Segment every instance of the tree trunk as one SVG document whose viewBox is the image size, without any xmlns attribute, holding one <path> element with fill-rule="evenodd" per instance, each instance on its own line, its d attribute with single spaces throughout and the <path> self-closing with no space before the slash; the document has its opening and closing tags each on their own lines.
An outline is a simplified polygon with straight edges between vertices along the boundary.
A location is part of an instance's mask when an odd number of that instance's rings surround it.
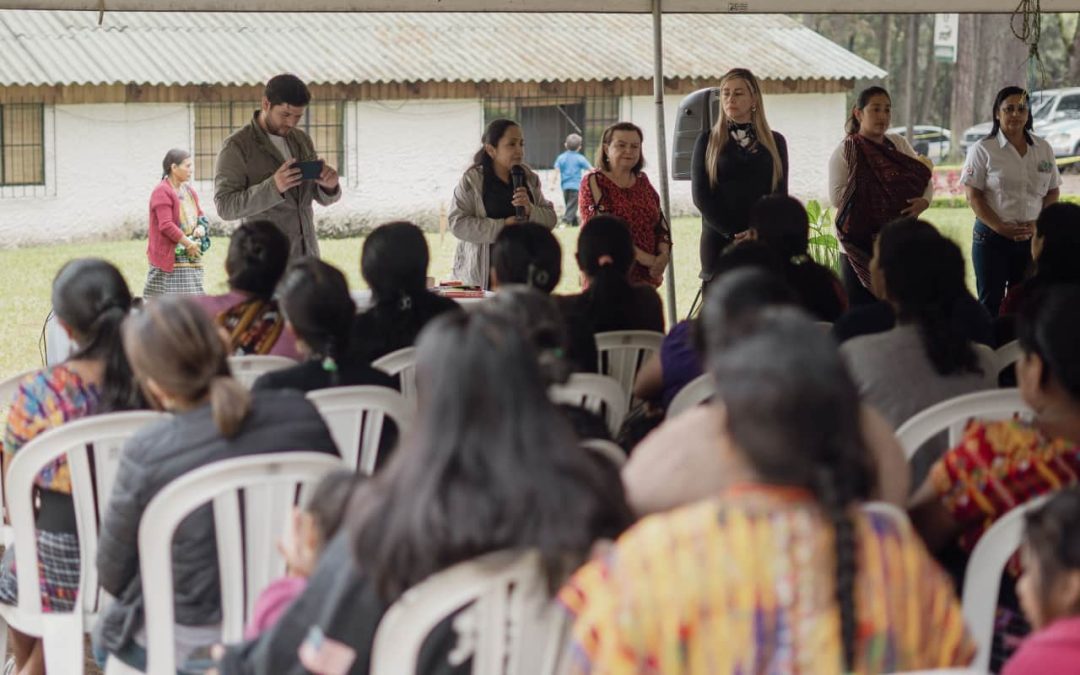
<svg viewBox="0 0 1080 675">
<path fill-rule="evenodd" d="M 880 16 L 881 22 L 878 32 L 878 42 L 880 46 L 880 57 L 879 66 L 886 71 L 890 71 L 892 62 L 892 32 L 893 16 L 890 14 L 884 14 Z"/>
<path fill-rule="evenodd" d="M 1069 83 L 1074 83 L 1080 80 L 1080 14 L 1078 14 L 1078 21 L 1071 40 L 1066 50 L 1066 59 L 1065 70 L 1066 74 L 1065 81 Z"/>
<path fill-rule="evenodd" d="M 996 92 L 1006 86 L 1014 85 L 1026 88 L 1028 84 L 1026 78 L 1027 46 L 1012 33 L 1012 16 L 1007 14 L 995 14 L 981 16 L 980 34 L 988 39 L 979 39 L 982 45 L 983 67 L 979 79 L 979 99 L 976 104 L 978 111 L 989 110 Z"/>
<path fill-rule="evenodd" d="M 918 120 L 923 123 L 927 123 L 931 118 L 932 113 L 934 112 L 937 88 L 939 63 L 935 57 L 933 22 L 933 15 L 928 17 L 930 21 L 930 38 L 927 42 L 927 48 L 925 53 L 926 69 L 926 77 L 920 88 L 921 94 L 918 116 Z"/>
<path fill-rule="evenodd" d="M 908 17 L 905 38 L 906 44 L 905 67 L 905 75 L 904 79 L 905 87 L 903 105 L 903 117 L 904 123 L 907 127 L 907 140 L 914 145 L 915 141 L 913 130 L 915 122 L 915 99 L 918 53 L 918 41 L 919 15 L 909 13 Z"/>
<path fill-rule="evenodd" d="M 953 85 L 951 95 L 951 126 L 953 137 L 959 139 L 965 130 L 975 123 L 975 97 L 976 75 L 979 46 L 977 32 L 978 15 L 961 14 L 959 18 L 958 35 L 958 53 L 953 72 Z M 959 143 L 953 145 L 959 153 Z"/>
</svg>

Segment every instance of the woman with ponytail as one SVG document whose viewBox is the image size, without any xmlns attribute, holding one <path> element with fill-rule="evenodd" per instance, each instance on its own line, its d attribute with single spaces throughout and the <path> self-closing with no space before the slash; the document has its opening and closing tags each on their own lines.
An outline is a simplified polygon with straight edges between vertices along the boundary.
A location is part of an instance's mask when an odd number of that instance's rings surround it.
<svg viewBox="0 0 1080 675">
<path fill-rule="evenodd" d="M 960 308 L 966 299 L 963 256 L 958 246 L 942 236 L 929 224 L 915 219 L 903 219 L 886 225 L 876 241 L 870 266 L 875 292 L 892 305 L 897 319 L 897 326 L 889 331 L 850 339 L 841 347 L 864 402 L 878 410 L 894 428 L 928 407 L 953 397 L 996 386 L 996 374 L 982 368 L 993 361 L 993 353 L 987 346 L 973 344 L 968 337 L 968 330 L 961 320 L 964 315 Z M 930 456 L 917 456 L 914 466 L 915 482 L 919 484 L 936 456 L 945 450 L 944 439 L 928 443 Z"/>
<path fill-rule="evenodd" d="M 189 184 L 193 174 L 193 162 L 190 152 L 180 149 L 171 149 L 162 161 L 163 174 L 160 182 L 153 191 L 150 199 L 147 256 L 149 269 L 142 297 L 148 298 L 165 294 L 204 295 L 202 255 L 209 246 L 207 223 L 196 194 Z"/>
<path fill-rule="evenodd" d="M 664 331 L 663 307 L 659 294 L 649 285 L 631 283 L 629 274 L 634 260 L 634 245 L 628 224 L 616 216 L 603 215 L 590 218 L 580 230 L 576 257 L 582 278 L 583 292 L 577 295 L 556 297 L 568 325 L 587 325 L 591 333 L 622 330 L 637 330 Z M 571 345 L 571 359 L 585 369 L 593 372 L 596 368 L 596 359 L 580 353 Z"/>
<path fill-rule="evenodd" d="M 858 508 L 875 479 L 859 434 L 858 394 L 830 337 L 797 309 L 769 309 L 755 315 L 731 335 L 734 341 L 710 356 L 710 370 L 717 385 L 714 428 L 732 483 L 720 493 L 702 501 L 639 521 L 607 552 L 578 571 L 559 596 L 575 617 L 568 654 L 568 673 L 641 673 L 874 673 L 941 668 L 966 664 L 973 654 L 953 588 L 906 521 Z"/>
<path fill-rule="evenodd" d="M 760 198 L 773 194 L 787 195 L 788 161 L 786 140 L 782 135 L 771 130 L 766 118 L 761 88 L 756 77 L 748 69 L 736 68 L 723 75 L 720 82 L 721 103 L 718 118 L 710 131 L 701 135 L 695 145 L 692 160 L 691 179 L 694 204 L 702 214 L 702 230 L 700 243 L 701 275 L 704 280 L 712 277 L 716 260 L 728 244 L 749 235 L 751 209 Z"/>
<path fill-rule="evenodd" d="M 429 251 L 423 232 L 411 222 L 397 221 L 380 225 L 365 239 L 361 256 L 361 273 L 372 292 L 373 307 L 356 317 L 353 326 L 352 345 L 356 358 L 368 363 L 391 352 L 413 345 L 422 328 L 434 317 L 446 311 L 460 311 L 460 306 L 452 300 L 428 291 L 426 285 Z"/>
<path fill-rule="evenodd" d="M 304 258 L 290 266 L 281 284 L 281 306 L 286 318 L 286 330 L 295 334 L 298 351 L 306 358 L 304 362 L 292 367 L 266 373 L 255 381 L 252 389 L 294 389 L 305 392 L 330 387 L 359 385 L 396 386 L 392 377 L 355 358 L 350 349 L 351 325 L 356 313 L 355 303 L 350 296 L 346 278 L 340 270 L 316 258 Z"/>
<path fill-rule="evenodd" d="M 278 284 L 286 268 L 289 254 L 289 240 L 277 225 L 269 221 L 252 221 L 241 224 L 232 234 L 225 264 L 230 292 L 221 295 L 197 297 L 196 302 L 228 334 L 230 355 L 256 355 L 269 354 L 295 358 L 299 357 L 293 336 L 284 329 L 285 319 L 274 296 Z"/>
<path fill-rule="evenodd" d="M 919 156 L 904 136 L 887 132 L 891 119 L 891 96 L 881 86 L 872 86 L 861 91 L 845 127 L 847 134 L 829 159 L 829 180 L 831 201 L 836 210 L 835 228 L 845 255 L 842 274 L 850 305 L 873 303 L 869 266 L 874 241 L 885 224 L 903 216 L 916 217 L 929 207 L 933 194 L 932 165 L 927 158 Z"/>
<path fill-rule="evenodd" d="M 303 450 L 338 455 L 337 449 L 318 411 L 297 391 L 248 391 L 230 375 L 226 348 L 215 326 L 193 302 L 181 297 L 167 297 L 150 304 L 128 320 L 123 329 L 123 344 L 139 384 L 157 407 L 173 413 L 170 418 L 141 430 L 125 446 L 100 532 L 96 564 L 102 588 L 115 598 L 99 619 L 94 634 L 95 656 L 101 664 L 110 652 L 134 668 L 145 669 L 145 648 L 141 645 L 143 592 L 140 579 L 137 535 L 142 514 L 153 497 L 170 482 L 192 470 L 216 461 L 257 454 Z M 174 536 L 173 578 L 176 594 L 177 652 L 181 663 L 192 651 L 220 640 L 220 592 L 212 512 L 202 508 L 187 519 Z"/>
<path fill-rule="evenodd" d="M 65 422 L 99 413 L 143 408 L 143 398 L 136 386 L 121 343 L 120 326 L 131 308 L 132 296 L 120 272 L 105 260 L 85 258 L 71 261 L 61 268 L 52 285 L 52 305 L 57 319 L 76 347 L 75 352 L 64 362 L 27 376 L 20 383 L 14 400 L 1 402 L 10 406 L 3 441 L 4 470 L 27 442 Z M 78 590 L 79 550 L 69 468 L 64 458 L 59 458 L 41 472 L 36 482 L 35 495 L 40 504 L 36 520 L 37 538 L 42 578 L 41 601 L 43 612 L 69 612 L 73 608 Z M 44 673 L 44 664 L 39 639 L 9 629 L 17 673 Z M 7 547 L 0 570 L 0 602 L 11 605 L 18 604 L 13 547 Z"/>
</svg>

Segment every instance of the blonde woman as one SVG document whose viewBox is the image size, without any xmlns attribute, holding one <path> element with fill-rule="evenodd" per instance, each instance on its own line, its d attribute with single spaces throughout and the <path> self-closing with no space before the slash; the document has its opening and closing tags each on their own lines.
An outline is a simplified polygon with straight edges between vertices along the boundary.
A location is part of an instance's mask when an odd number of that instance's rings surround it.
<svg viewBox="0 0 1080 675">
<path fill-rule="evenodd" d="M 716 260 L 729 242 L 747 237 L 749 216 L 752 207 L 760 198 L 772 194 L 787 194 L 788 162 L 786 139 L 780 134 L 772 131 L 767 122 L 758 79 L 747 69 L 737 68 L 731 70 L 721 78 L 720 88 L 721 102 L 719 116 L 711 131 L 698 139 L 692 157 L 692 199 L 702 215 L 702 231 L 700 251 L 703 278 L 711 278 Z"/>
</svg>

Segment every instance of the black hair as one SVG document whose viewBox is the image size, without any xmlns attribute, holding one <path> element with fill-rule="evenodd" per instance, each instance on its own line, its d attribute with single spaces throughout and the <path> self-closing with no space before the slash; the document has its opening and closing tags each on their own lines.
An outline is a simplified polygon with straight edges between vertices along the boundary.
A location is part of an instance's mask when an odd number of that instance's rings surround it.
<svg viewBox="0 0 1080 675">
<path fill-rule="evenodd" d="M 51 299 L 53 311 L 58 319 L 72 331 L 77 350 L 67 360 L 94 360 L 104 363 L 104 374 L 99 388 L 100 396 L 97 412 L 110 412 L 144 408 L 145 401 L 137 385 L 122 343 L 121 326 L 131 308 L 132 296 L 122 275 L 117 268 L 105 260 L 94 258 L 82 258 L 70 261 L 61 267 L 53 281 Z"/>
<path fill-rule="evenodd" d="M 515 285 L 502 288 L 489 300 L 482 304 L 478 311 L 486 311 L 510 320 L 527 339 L 536 351 L 542 374 L 547 384 L 561 384 L 567 381 L 573 369 L 565 357 L 569 341 L 566 323 L 553 298 L 549 295 L 524 285 Z"/>
<path fill-rule="evenodd" d="M 741 335 L 746 329 L 749 319 L 768 307 L 785 306 L 796 306 L 797 300 L 796 295 L 780 276 L 769 269 L 757 266 L 748 266 L 732 270 L 712 282 L 706 291 L 700 318 L 694 326 L 694 342 L 699 353 L 706 354 L 720 350 Z"/>
<path fill-rule="evenodd" d="M 263 95 L 269 102 L 271 106 L 286 104 L 298 107 L 305 107 L 310 103 L 311 95 L 307 85 L 295 75 L 289 74 L 281 74 L 271 78 L 266 84 Z"/>
<path fill-rule="evenodd" d="M 171 173 L 172 166 L 181 164 L 181 163 L 192 156 L 187 150 L 174 148 L 169 150 L 165 156 L 162 163 L 163 170 L 162 179 L 169 177 Z"/>
<path fill-rule="evenodd" d="M 1042 247 L 1038 257 L 1034 262 L 1032 277 L 1025 284 L 1025 289 L 1060 283 L 1080 283 L 1080 205 L 1064 202 L 1057 202 L 1048 206 L 1041 211 L 1036 222 L 1036 234 L 1042 242 Z"/>
<path fill-rule="evenodd" d="M 728 432 L 762 483 L 804 488 L 814 495 L 834 528 L 836 598 L 840 616 L 843 662 L 842 672 L 853 671 L 857 639 L 855 584 L 857 569 L 857 545 L 855 527 L 850 511 L 858 500 L 867 498 L 875 479 L 872 457 L 863 444 L 859 428 L 859 395 L 832 338 L 798 309 L 774 308 L 757 313 L 752 331 L 708 356 L 717 389 L 717 398 L 725 406 Z"/>
<path fill-rule="evenodd" d="M 1080 403 L 1080 314 L 1077 310 L 1080 305 L 1080 286 L 1073 284 L 1061 284 L 1042 289 L 1032 300 L 1024 305 L 1018 317 L 1017 326 L 1017 338 L 1022 352 L 1039 356 L 1043 363 L 1043 386 L 1052 379 L 1076 402 Z"/>
<path fill-rule="evenodd" d="M 1001 89 L 995 97 L 992 110 L 992 129 L 984 139 L 995 139 L 1000 129 L 1000 108 L 1006 99 L 1013 96 L 1021 96 L 1028 107 L 1027 119 L 1024 128 L 1024 133 L 1025 139 L 1028 145 L 1034 145 L 1034 140 L 1031 134 L 1033 127 L 1033 115 L 1030 106 L 1030 96 L 1026 90 L 1017 86 L 1008 86 Z"/>
<path fill-rule="evenodd" d="M 386 334 L 382 336 L 388 344 L 412 344 L 423 326 L 427 316 L 418 311 L 427 294 L 426 283 L 429 251 L 426 239 L 419 227 L 407 221 L 396 221 L 380 225 L 365 239 L 361 255 L 361 274 L 372 291 L 373 307 L 368 311 L 381 320 L 378 324 L 385 327 Z"/>
<path fill-rule="evenodd" d="M 497 118 L 488 123 L 483 133 L 481 140 L 482 145 L 473 156 L 472 167 L 481 167 L 487 176 L 493 172 L 493 160 L 486 150 L 486 144 L 496 148 L 499 142 L 509 128 L 519 126 L 517 122 L 504 118 Z"/>
<path fill-rule="evenodd" d="M 350 295 L 345 275 L 338 269 L 316 258 L 304 258 L 290 266 L 283 279 L 281 290 L 281 306 L 287 319 L 298 337 L 313 351 L 312 356 L 323 361 L 323 367 L 330 372 L 330 385 L 338 385 L 340 362 L 348 353 L 352 322 L 356 313 L 356 306 Z"/>
<path fill-rule="evenodd" d="M 1038 598 L 1044 607 L 1054 605 L 1052 597 L 1056 578 L 1063 572 L 1080 570 L 1080 487 L 1072 486 L 1058 491 L 1044 505 L 1025 516 L 1025 541 L 1029 549 L 1034 555 L 1039 572 L 1042 597 Z M 1053 619 L 1060 617 L 1047 617 Z"/>
<path fill-rule="evenodd" d="M 225 264 L 229 287 L 252 294 L 263 299 L 271 299 L 288 263 L 290 246 L 288 238 L 277 225 L 269 221 L 251 221 L 240 224 L 231 236 Z"/>
<path fill-rule="evenodd" d="M 437 571 L 491 551 L 532 548 L 539 549 L 551 590 L 584 558 L 596 538 L 617 536 L 632 519 L 620 490 L 612 488 L 601 467 L 582 451 L 570 426 L 551 402 L 533 348 L 511 322 L 486 312 L 454 312 L 441 314 L 423 330 L 417 345 L 418 416 L 405 445 L 356 497 L 349 519 L 355 555 L 384 602 L 391 603 L 410 587 Z"/>
<path fill-rule="evenodd" d="M 557 285 L 561 277 L 562 250 L 558 241 L 549 229 L 541 225 L 529 222 L 501 229 L 491 249 L 491 265 L 500 286 L 508 284 L 524 284 L 550 294 Z"/>
<path fill-rule="evenodd" d="M 613 330 L 623 317 L 634 312 L 635 300 L 628 274 L 634 261 L 634 246 L 628 223 L 619 217 L 611 215 L 600 215 L 591 219 L 582 227 L 578 237 L 576 257 L 579 268 L 589 279 L 588 289 L 584 293 L 588 307 L 588 314 L 597 330 Z"/>
<path fill-rule="evenodd" d="M 964 258 L 958 246 L 938 233 L 929 223 L 912 218 L 903 218 L 887 224 L 879 234 L 877 259 L 884 278 L 886 298 L 897 306 L 897 320 L 913 323 L 917 326 L 925 352 L 936 372 L 941 376 L 981 371 L 976 354 L 971 343 L 958 306 L 966 297 Z"/>
<path fill-rule="evenodd" d="M 340 528 L 345 518 L 348 505 L 358 485 L 365 481 L 367 477 L 350 470 L 335 470 L 325 475 L 315 486 L 303 510 L 312 516 L 320 539 L 320 548 L 332 539 Z"/>
<path fill-rule="evenodd" d="M 864 110 L 872 98 L 879 95 L 884 95 L 891 101 L 891 97 L 888 91 L 883 87 L 875 85 L 864 89 L 858 95 L 855 108 L 861 111 Z M 859 132 L 860 128 L 860 124 L 853 111 L 846 122 L 845 127 L 845 131 L 849 134 L 855 134 Z"/>
<path fill-rule="evenodd" d="M 787 195 L 777 194 L 764 197 L 757 201 L 751 209 L 748 223 L 750 228 L 756 232 L 757 240 L 766 244 L 785 260 L 807 255 L 809 239 L 809 218 L 805 208 L 799 200 Z"/>
</svg>

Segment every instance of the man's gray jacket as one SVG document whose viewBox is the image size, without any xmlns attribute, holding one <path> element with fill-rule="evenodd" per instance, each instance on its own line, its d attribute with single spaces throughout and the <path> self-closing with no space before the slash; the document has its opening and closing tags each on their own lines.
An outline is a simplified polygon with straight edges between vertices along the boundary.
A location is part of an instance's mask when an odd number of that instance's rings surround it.
<svg viewBox="0 0 1080 675">
<path fill-rule="evenodd" d="M 336 192 L 329 194 L 312 180 L 308 180 L 282 194 L 278 192 L 273 175 L 286 160 L 259 125 L 257 111 L 251 121 L 226 139 L 216 161 L 214 202 L 219 216 L 226 220 L 268 220 L 276 224 L 290 239 L 290 261 L 305 255 L 319 256 L 319 248 L 315 230 L 312 200 L 327 206 L 341 198 L 340 184 Z M 318 159 L 311 138 L 301 130 L 293 128 L 284 138 L 294 159 L 304 161 Z"/>
</svg>

